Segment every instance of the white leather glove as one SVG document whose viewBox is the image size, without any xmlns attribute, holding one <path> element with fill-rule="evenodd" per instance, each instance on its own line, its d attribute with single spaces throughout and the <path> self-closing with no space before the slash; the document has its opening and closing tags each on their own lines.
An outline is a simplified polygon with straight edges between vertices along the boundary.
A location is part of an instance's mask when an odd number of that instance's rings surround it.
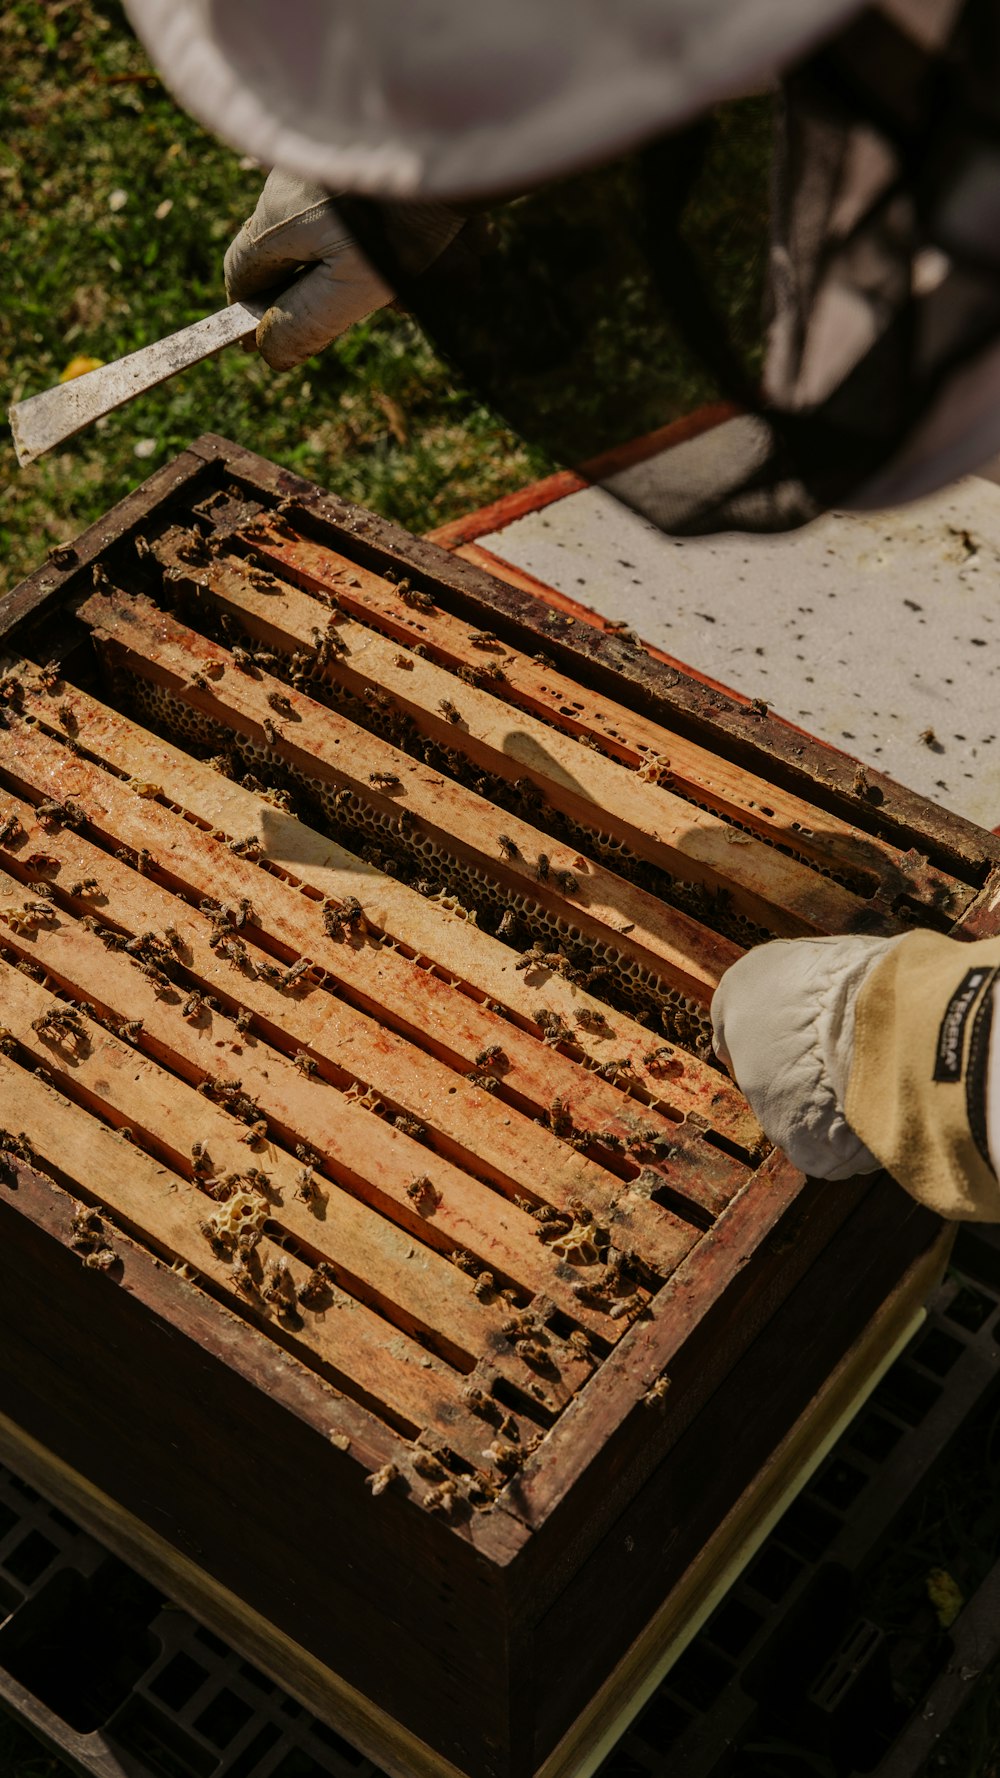
<svg viewBox="0 0 1000 1778">
<path fill-rule="evenodd" d="M 277 170 L 269 175 L 255 209 L 229 247 L 223 262 L 228 300 L 242 300 L 273 289 L 281 290 L 258 324 L 256 339 L 260 354 L 273 369 L 290 369 L 322 349 L 351 325 L 391 301 L 393 294 L 360 252 L 339 217 L 331 197 L 324 188 Z"/>
<path fill-rule="evenodd" d="M 898 940 L 864 936 L 773 941 L 750 951 L 725 973 L 711 1003 L 715 1051 L 736 1079 L 768 1137 L 807 1175 L 834 1180 L 876 1170 L 880 1164 L 847 1124 L 843 1112 L 852 1061 L 855 1001 L 868 972 Z"/>
<path fill-rule="evenodd" d="M 255 343 L 272 369 L 289 369 L 321 350 L 352 325 L 392 300 L 393 293 L 360 250 L 337 213 L 335 200 L 325 188 L 276 169 L 268 176 L 255 209 L 227 250 L 224 268 L 228 300 L 242 300 L 270 290 L 281 290 L 259 322 Z M 463 224 L 462 215 L 444 204 L 395 204 L 387 210 L 393 245 L 409 275 L 418 275 L 449 244 Z"/>
</svg>

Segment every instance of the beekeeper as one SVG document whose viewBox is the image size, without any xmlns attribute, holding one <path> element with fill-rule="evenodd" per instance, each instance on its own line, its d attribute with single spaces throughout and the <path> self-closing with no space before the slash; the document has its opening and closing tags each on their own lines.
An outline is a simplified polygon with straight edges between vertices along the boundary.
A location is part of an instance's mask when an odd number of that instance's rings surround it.
<svg viewBox="0 0 1000 1778">
<path fill-rule="evenodd" d="M 471 210 L 589 168 L 683 128 L 716 102 L 783 80 L 787 106 L 772 237 L 765 389 L 782 422 L 761 418 L 740 483 L 700 510 L 753 529 L 802 522 L 836 495 L 838 505 L 887 505 L 940 487 L 1000 449 L 1000 226 L 995 169 L 1000 146 L 997 9 L 986 0 L 698 0 L 411 0 L 125 0 L 132 23 L 177 99 L 212 131 L 274 169 L 224 261 L 230 298 L 276 293 L 258 327 L 257 348 L 274 369 L 293 368 L 393 297 L 392 279 L 359 250 L 340 213 L 348 197 L 377 200 L 383 238 L 401 275 L 420 275 L 458 236 Z M 835 1181 L 883 1165 L 912 1194 L 950 1218 L 1000 1219 L 1000 1062 L 991 1066 L 990 1039 L 1000 940 L 966 944 L 924 931 L 889 940 L 852 937 L 782 941 L 755 948 L 726 973 L 712 1006 L 716 1045 L 769 1135 L 805 1172 Z M 877 432 L 888 403 L 893 406 L 893 433 Z"/>
</svg>

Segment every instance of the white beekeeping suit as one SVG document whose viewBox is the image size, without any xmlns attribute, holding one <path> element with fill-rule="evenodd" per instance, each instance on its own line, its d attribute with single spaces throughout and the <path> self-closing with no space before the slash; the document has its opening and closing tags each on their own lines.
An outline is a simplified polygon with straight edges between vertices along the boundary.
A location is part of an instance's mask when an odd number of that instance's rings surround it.
<svg viewBox="0 0 1000 1778">
<path fill-rule="evenodd" d="M 280 290 L 260 325 L 258 347 L 276 369 L 297 364 L 392 295 L 344 226 L 330 192 L 382 200 L 400 270 L 419 272 L 454 236 L 470 201 L 504 197 L 602 162 L 684 125 L 713 104 L 785 76 L 792 118 L 774 212 L 766 392 L 786 413 L 810 421 L 829 402 L 834 424 L 812 466 L 855 473 L 829 446 L 853 411 L 856 439 L 879 404 L 878 384 L 857 382 L 904 320 L 917 399 L 910 403 L 894 357 L 885 384 L 902 415 L 892 447 L 860 473 L 853 504 L 891 503 L 939 486 L 1000 448 L 1000 107 L 1000 29 L 993 0 L 652 0 L 216 0 L 125 0 L 129 16 L 174 95 L 211 130 L 273 168 L 256 210 L 225 256 L 230 296 Z M 1000 1075 L 989 1042 L 1000 940 L 968 944 L 917 931 L 897 939 L 786 940 L 754 949 L 727 973 L 712 1005 L 717 1050 L 747 1095 L 767 1134 L 808 1172 L 834 1180 L 883 1165 L 913 1194 L 947 1216 L 1000 1219 Z M 831 500 L 820 474 L 792 503 L 797 523 Z M 829 41 L 835 50 L 820 70 L 803 59 Z M 752 525 L 753 504 L 716 507 Z"/>
</svg>

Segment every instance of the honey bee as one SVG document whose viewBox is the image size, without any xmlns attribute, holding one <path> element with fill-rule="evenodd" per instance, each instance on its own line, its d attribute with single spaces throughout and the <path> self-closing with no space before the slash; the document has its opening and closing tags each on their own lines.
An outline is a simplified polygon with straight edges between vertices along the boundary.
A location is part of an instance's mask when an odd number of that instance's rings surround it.
<svg viewBox="0 0 1000 1778">
<path fill-rule="evenodd" d="M 269 719 L 264 718 L 261 724 L 265 740 L 271 746 L 277 746 L 283 737 L 273 723 Z"/>
<path fill-rule="evenodd" d="M 332 1267 L 322 1261 L 310 1274 L 298 1291 L 298 1301 L 300 1305 L 314 1310 L 326 1306 L 330 1299 L 331 1287 L 335 1280 Z"/>
<path fill-rule="evenodd" d="M 437 708 L 444 717 L 452 724 L 456 724 L 462 721 L 461 713 L 453 703 L 447 699 L 441 699 L 438 703 Z"/>
<path fill-rule="evenodd" d="M 311 958 L 301 958 L 287 967 L 282 973 L 280 984 L 282 988 L 292 987 L 300 983 L 302 979 L 313 966 Z"/>
<path fill-rule="evenodd" d="M 235 839 L 227 843 L 227 849 L 236 856 L 247 857 L 251 859 L 258 859 L 263 854 L 263 846 L 256 835 L 249 835 L 241 839 Z"/>
<path fill-rule="evenodd" d="M 398 584 L 397 590 L 404 603 L 412 608 L 426 612 L 434 611 L 435 607 L 435 602 L 431 595 L 423 590 L 411 587 L 408 581 L 402 579 Z"/>
<path fill-rule="evenodd" d="M 583 1030 L 603 1032 L 609 1030 L 608 1022 L 604 1014 L 597 1009 L 584 1008 L 574 1010 L 574 1018 L 576 1022 Z"/>
<path fill-rule="evenodd" d="M 548 880 L 550 871 L 550 860 L 547 854 L 541 852 L 538 856 L 536 864 L 536 877 L 539 882 L 545 882 Z"/>
<path fill-rule="evenodd" d="M 399 1475 L 399 1470 L 396 1464 L 392 1462 L 386 1462 L 382 1467 L 368 1475 L 365 1479 L 366 1484 L 371 1490 L 373 1497 L 379 1497 Z"/>
<path fill-rule="evenodd" d="M 447 1514 L 451 1514 L 454 1498 L 457 1491 L 457 1484 L 454 1479 L 449 1478 L 427 1492 L 420 1503 L 426 1511 L 441 1511 Z"/>
<path fill-rule="evenodd" d="M 441 1194 L 427 1175 L 422 1175 L 413 1179 L 406 1189 L 406 1195 L 422 1210 L 426 1209 L 430 1214 L 441 1203 Z"/>
<path fill-rule="evenodd" d="M 393 656 L 393 664 L 401 669 L 411 671 L 413 670 L 413 661 L 407 654 L 400 652 Z"/>
<path fill-rule="evenodd" d="M 517 921 L 514 912 L 508 908 L 503 914 L 497 928 L 497 937 L 502 938 L 512 937 L 516 931 Z"/>
<path fill-rule="evenodd" d="M 297 1050 L 292 1057 L 293 1062 L 298 1071 L 307 1077 L 317 1076 L 318 1066 L 315 1060 L 303 1050 Z"/>
<path fill-rule="evenodd" d="M 163 788 L 160 784 L 134 777 L 127 780 L 127 787 L 135 794 L 145 800 L 154 800 L 163 796 Z"/>
<path fill-rule="evenodd" d="M 294 1322 L 298 1320 L 297 1306 L 298 1300 L 296 1288 L 289 1268 L 280 1261 L 272 1260 L 266 1269 L 261 1287 L 261 1296 L 274 1307 L 279 1319 L 285 1322 Z"/>
<path fill-rule="evenodd" d="M 492 1043 L 477 1054 L 475 1060 L 477 1067 L 492 1069 L 509 1068 L 509 1059 L 500 1045 Z"/>
<path fill-rule="evenodd" d="M 323 924 L 327 935 L 333 937 L 342 937 L 346 931 L 366 931 L 366 923 L 362 907 L 356 897 L 349 896 L 338 906 L 330 902 L 323 903 Z"/>
<path fill-rule="evenodd" d="M 769 715 L 770 702 L 760 697 L 755 697 L 751 700 L 750 707 L 751 711 L 757 718 L 765 718 Z"/>
<path fill-rule="evenodd" d="M 289 717 L 293 716 L 293 706 L 286 695 L 275 690 L 267 692 L 267 702 L 270 707 L 280 714 Z"/>
<path fill-rule="evenodd" d="M 294 1196 L 311 1208 L 318 1208 L 324 1200 L 324 1194 L 315 1178 L 311 1167 L 303 1167 L 297 1175 Z"/>
<path fill-rule="evenodd" d="M 249 676 L 259 678 L 260 674 L 252 655 L 249 651 L 240 645 L 236 645 L 231 648 L 231 657 L 235 665 L 243 672 Z"/>
<path fill-rule="evenodd" d="M 85 820 L 84 812 L 69 799 L 64 802 L 53 799 L 47 799 L 38 804 L 36 812 L 45 827 L 57 828 L 61 826 L 77 827 Z"/>
<path fill-rule="evenodd" d="M 53 659 L 41 666 L 38 671 L 38 681 L 41 688 L 47 693 L 54 693 L 61 683 L 61 671 L 60 664 Z M 68 554 L 75 560 L 74 552 L 70 549 Z M 2 698 L 2 689 L 3 681 L 0 681 L 0 698 Z"/>
<path fill-rule="evenodd" d="M 369 773 L 369 781 L 378 788 L 389 789 L 398 788 L 401 782 L 397 774 L 387 771 L 376 770 Z"/>
<path fill-rule="evenodd" d="M 394 1127 L 403 1134 L 417 1141 L 423 1141 L 426 1136 L 426 1129 L 419 1121 L 404 1113 L 398 1113 L 394 1119 Z"/>
<path fill-rule="evenodd" d="M 498 638 L 494 633 L 487 631 L 470 632 L 468 640 L 473 647 L 487 649 L 502 646 Z"/>
<path fill-rule="evenodd" d="M 186 997 L 181 1007 L 181 1014 L 184 1019 L 193 1022 L 199 1022 L 204 1008 L 204 1001 L 201 994 L 195 989 Z"/>
<path fill-rule="evenodd" d="M 88 876 L 73 884 L 68 892 L 74 898 L 95 897 L 106 900 L 98 879 Z"/>
<path fill-rule="evenodd" d="M 508 835 L 502 833 L 497 836 L 497 841 L 501 855 L 506 860 L 510 860 L 519 856 L 519 850 L 515 841 Z"/>
<path fill-rule="evenodd" d="M 24 831 L 18 816 L 13 812 L 0 819 L 0 844 L 7 844 L 21 837 Z"/>
<path fill-rule="evenodd" d="M 555 882 L 567 893 L 573 894 L 579 890 L 579 881 L 569 869 L 558 869 L 553 874 Z"/>
<path fill-rule="evenodd" d="M 488 1300 L 495 1291 L 495 1279 L 493 1274 L 485 1269 L 476 1279 L 473 1286 L 473 1294 L 479 1301 Z"/>
<path fill-rule="evenodd" d="M 641 1398 L 644 1406 L 649 1407 L 662 1405 L 668 1393 L 671 1383 L 670 1377 L 662 1373 L 645 1392 Z"/>
<path fill-rule="evenodd" d="M 238 1012 L 236 1017 L 235 1024 L 237 1031 L 244 1032 L 249 1028 L 252 1022 L 253 1014 L 248 1008 L 241 1007 Z"/>
<path fill-rule="evenodd" d="M 73 1007 L 57 1006 L 51 1008 L 32 1021 L 32 1029 L 41 1036 L 54 1035 L 57 1041 L 63 1040 L 73 1043 L 78 1047 L 89 1041 L 87 1028 L 79 1011 Z"/>
</svg>

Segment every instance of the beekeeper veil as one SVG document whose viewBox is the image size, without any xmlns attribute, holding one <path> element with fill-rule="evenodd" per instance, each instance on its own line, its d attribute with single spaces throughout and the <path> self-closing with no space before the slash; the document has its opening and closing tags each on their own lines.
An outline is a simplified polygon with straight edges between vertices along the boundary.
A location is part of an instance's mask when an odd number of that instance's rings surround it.
<svg viewBox="0 0 1000 1778">
<path fill-rule="evenodd" d="M 162 0 L 126 0 L 133 23 L 179 100 L 240 150 L 328 186 L 361 244 L 462 377 L 554 462 L 579 468 L 668 532 L 790 528 L 833 506 L 890 504 L 941 485 L 1000 449 L 1000 7 L 987 0 L 665 0 Z M 450 249 L 418 278 L 397 251 L 399 205 L 433 198 L 454 203 L 469 219 Z"/>
</svg>

